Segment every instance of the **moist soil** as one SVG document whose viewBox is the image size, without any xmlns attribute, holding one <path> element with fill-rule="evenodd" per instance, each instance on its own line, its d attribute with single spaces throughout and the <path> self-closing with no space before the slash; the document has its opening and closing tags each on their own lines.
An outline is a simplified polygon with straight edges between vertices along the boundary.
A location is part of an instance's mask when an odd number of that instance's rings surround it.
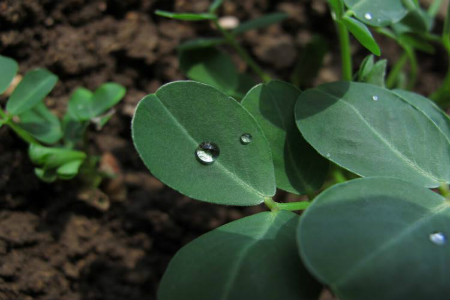
<svg viewBox="0 0 450 300">
<path fill-rule="evenodd" d="M 112 171 L 117 175 L 114 179 L 104 181 L 97 192 L 86 191 L 79 179 L 46 184 L 34 177 L 33 167 L 27 156 L 27 146 L 4 125 L 0 130 L 0 299 L 155 299 L 158 284 L 169 261 L 178 249 L 196 237 L 227 222 L 264 210 L 264 207 L 222 207 L 192 200 L 165 186 L 150 174 L 136 153 L 130 135 L 131 117 L 138 101 L 165 83 L 186 78 L 178 69 L 176 46 L 182 41 L 199 36 L 215 36 L 215 31 L 207 22 L 192 23 L 163 19 L 152 14 L 155 9 L 202 12 L 207 9 L 208 1 L 104 0 L 9 0 L 0 2 L 0 54 L 14 58 L 20 63 L 20 74 L 37 67 L 47 68 L 59 76 L 58 85 L 44 101 L 59 117 L 64 114 L 68 98 L 76 87 L 83 86 L 92 90 L 107 81 L 117 82 L 127 87 L 127 93 L 110 122 L 100 131 L 89 128 L 89 151 L 101 158 L 101 168 Z M 325 58 L 323 67 L 311 84 L 337 80 L 339 76 L 339 57 L 335 32 L 325 1 L 286 1 L 248 0 L 244 1 L 225 1 L 221 14 L 245 20 L 273 11 L 283 11 L 289 14 L 289 19 L 270 28 L 246 33 L 240 41 L 264 68 L 276 78 L 288 80 L 305 46 L 313 35 L 320 34 L 329 42 L 330 53 Z M 428 94 L 438 87 L 445 73 L 444 53 L 440 49 L 435 55 L 420 55 L 421 68 L 417 91 Z M 401 53 L 397 46 L 377 35 L 385 56 L 393 62 Z M 355 43 L 353 49 L 356 65 L 368 53 Z M 278 192 L 277 200 L 295 200 L 295 196 Z M 244 71 L 248 68 L 239 58 L 233 57 L 240 70 Z M 4 106 L 6 98 L 2 97 L 0 103 Z"/>
</svg>

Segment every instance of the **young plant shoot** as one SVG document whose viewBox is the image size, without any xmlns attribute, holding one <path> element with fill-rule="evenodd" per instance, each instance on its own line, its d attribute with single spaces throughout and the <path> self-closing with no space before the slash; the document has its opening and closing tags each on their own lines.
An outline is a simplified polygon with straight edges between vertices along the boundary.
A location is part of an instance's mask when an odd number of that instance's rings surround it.
<svg viewBox="0 0 450 300">
<path fill-rule="evenodd" d="M 446 20 L 441 38 L 432 24 L 441 1 L 435 1 L 428 11 L 420 7 L 418 1 L 388 0 L 329 0 L 328 4 L 336 27 L 341 51 L 342 81 L 327 83 L 302 91 L 297 87 L 309 74 L 291 76 L 294 84 L 270 78 L 236 39 L 240 33 L 283 21 L 287 15 L 276 13 L 245 22 L 231 30 L 222 28 L 216 15 L 223 1 L 215 0 L 204 14 L 157 12 L 159 16 L 188 21 L 212 22 L 221 36 L 187 42 L 179 47 L 180 67 L 192 81 L 179 81 L 166 84 L 139 102 L 132 121 L 132 137 L 138 153 L 153 175 L 172 188 L 192 198 L 215 204 L 245 206 L 265 204 L 269 210 L 220 226 L 183 247 L 170 262 L 160 284 L 158 295 L 159 300 L 194 299 L 261 299 L 268 300 L 291 299 L 317 299 L 324 285 L 339 299 L 450 299 L 450 118 L 440 107 L 449 108 L 449 81 L 445 80 L 442 87 L 430 99 L 410 91 L 418 77 L 416 51 L 432 52 L 438 46 L 449 52 L 449 15 Z M 388 36 L 398 42 L 404 52 L 400 59 L 388 68 L 388 61 L 373 59 L 383 53 L 371 31 Z M 257 84 L 250 75 L 239 73 L 222 47 L 228 45 L 236 51 L 262 83 Z M 351 35 L 370 52 L 358 70 L 354 71 L 350 45 Z M 273 199 L 277 189 L 304 196 L 305 201 L 280 203 Z M 310 47 L 321 57 L 310 60 L 319 64 L 324 55 L 323 39 L 315 39 Z M 305 69 L 315 75 L 318 68 L 310 64 Z M 15 104 L 18 111 L 27 106 Z M 304 69 L 297 65 L 296 73 Z M 300 216 L 293 211 L 305 211 Z"/>
</svg>

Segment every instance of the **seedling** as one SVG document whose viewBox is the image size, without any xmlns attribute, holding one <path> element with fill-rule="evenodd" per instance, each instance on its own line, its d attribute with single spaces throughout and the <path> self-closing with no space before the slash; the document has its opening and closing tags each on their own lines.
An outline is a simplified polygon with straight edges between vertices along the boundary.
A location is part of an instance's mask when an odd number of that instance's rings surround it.
<svg viewBox="0 0 450 300">
<path fill-rule="evenodd" d="M 438 42 L 448 50 L 448 15 L 442 38 L 430 33 L 432 21 L 440 1 L 436 1 L 427 12 L 414 1 L 388 0 L 369 1 L 351 0 L 329 0 L 332 15 L 337 25 L 342 57 L 343 81 L 327 83 L 303 92 L 290 83 L 271 79 L 234 39 L 241 30 L 226 31 L 218 24 L 216 12 L 222 1 L 214 1 L 207 14 L 181 14 L 157 12 L 162 16 L 191 21 L 212 20 L 224 38 L 203 39 L 181 45 L 180 66 L 193 81 L 170 82 L 141 100 L 133 118 L 132 135 L 136 149 L 152 174 L 171 187 L 192 198 L 216 204 L 246 206 L 264 203 L 271 211 L 256 214 L 224 225 L 198 238 L 181 249 L 171 261 L 162 279 L 158 293 L 160 299 L 318 299 L 322 284 L 326 286 L 340 299 L 450 299 L 450 119 L 432 100 L 397 86 L 412 87 L 417 73 L 401 77 L 407 61 L 414 72 L 416 50 L 425 50 L 430 40 Z M 406 59 L 399 60 L 385 80 L 387 60 L 375 61 L 371 55 L 366 58 L 357 72 L 353 73 L 349 42 L 349 32 L 373 54 L 379 55 L 381 51 L 369 28 L 389 35 L 403 45 Z M 236 71 L 224 53 L 216 47 L 226 44 L 232 45 L 263 82 L 246 91 L 249 81 Z M 307 197 L 307 201 L 281 203 L 273 200 L 276 188 Z M 449 94 L 442 96 L 440 104 L 448 106 Z M 305 210 L 301 217 L 291 211 Z M 229 96 L 242 98 L 239 103 Z M 292 76 L 299 83 L 302 76 Z M 441 89 L 449 89 L 447 81 Z M 246 31 L 253 26 L 242 25 Z M 440 194 L 429 189 L 440 189 Z"/>
<path fill-rule="evenodd" d="M 115 83 L 106 83 L 102 85 L 94 92 L 79 87 L 72 95 L 68 103 L 68 108 L 62 120 L 52 113 L 43 102 L 44 98 L 49 94 L 55 85 L 58 78 L 46 69 L 35 69 L 26 74 L 11 94 L 6 104 L 6 111 L 0 108 L 0 126 L 7 125 L 21 138 L 29 144 L 29 157 L 36 166 L 35 173 L 42 181 L 52 182 L 58 179 L 68 180 L 74 177 L 83 169 L 85 174 L 97 174 L 95 182 L 99 182 L 99 173 L 92 170 L 96 158 L 88 155 L 83 141 L 88 125 L 93 122 L 100 128 L 110 119 L 112 111 L 106 112 L 123 98 L 126 89 Z M 17 63 L 11 58 L 0 56 L 0 93 L 4 93 L 16 75 L 18 68 Z M 94 187 L 99 184 L 93 183 Z"/>
</svg>

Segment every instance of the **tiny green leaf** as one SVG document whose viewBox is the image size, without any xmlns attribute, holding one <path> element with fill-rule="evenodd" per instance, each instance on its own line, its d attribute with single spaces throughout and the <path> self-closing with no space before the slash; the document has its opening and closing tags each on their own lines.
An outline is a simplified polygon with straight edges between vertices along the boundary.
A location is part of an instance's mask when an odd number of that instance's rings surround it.
<svg viewBox="0 0 450 300">
<path fill-rule="evenodd" d="M 369 75 L 372 70 L 374 66 L 374 58 L 372 54 L 366 56 L 362 62 L 358 71 L 357 76 L 358 81 L 363 82 L 364 82 L 364 79 Z"/>
<path fill-rule="evenodd" d="M 259 17 L 242 23 L 231 32 L 236 35 L 251 30 L 263 28 L 267 27 L 273 24 L 278 23 L 286 19 L 288 16 L 286 13 L 276 12 Z"/>
<path fill-rule="evenodd" d="M 381 54 L 380 48 L 369 30 L 366 25 L 355 19 L 347 16 L 344 16 L 341 20 L 347 28 L 358 41 L 366 48 L 374 54 L 378 56 Z"/>
<path fill-rule="evenodd" d="M 210 4 L 209 11 L 210 13 L 214 13 L 223 3 L 224 0 L 212 0 L 214 1 Z"/>
<path fill-rule="evenodd" d="M 358 82 L 364 82 L 380 86 L 381 87 L 385 87 L 385 82 L 387 63 L 386 59 L 381 60 L 375 63 L 374 64 L 373 55 L 369 55 L 362 63 L 360 69 L 358 73 Z"/>
<path fill-rule="evenodd" d="M 265 197 L 271 197 L 275 192 L 275 180 L 270 147 L 262 131 L 254 119 L 240 104 L 211 86 L 195 82 L 181 81 L 163 85 L 157 92 L 146 97 L 137 105 L 132 124 L 132 135 L 135 146 L 145 164 L 155 176 L 168 185 L 186 195 L 199 200 L 221 204 L 236 205 L 255 205 L 263 202 Z M 247 144 L 240 143 L 242 134 L 250 134 L 253 140 Z"/>
<path fill-rule="evenodd" d="M 223 44 L 227 41 L 223 38 L 197 38 L 199 39 L 190 40 L 186 42 L 185 42 L 178 47 L 179 50 L 191 50 L 201 48 L 208 48 Z"/>
<path fill-rule="evenodd" d="M 385 26 L 399 21 L 407 14 L 408 10 L 403 3 L 404 0 L 379 0 L 375 1 L 361 0 L 344 0 L 344 2 L 349 9 L 354 13 L 357 18 L 366 24 L 373 26 Z"/>
<path fill-rule="evenodd" d="M 8 57 L 2 56 L 0 54 L 0 71 L 1 69 L 0 76 L 0 94 L 2 94 L 9 86 L 14 78 L 16 74 L 18 69 L 18 65 L 16 61 Z"/>
<path fill-rule="evenodd" d="M 19 125 L 25 130 L 30 133 L 33 137 L 42 142 L 48 144 L 52 144 L 57 142 L 63 135 L 60 122 L 58 118 L 52 113 L 49 110 L 44 103 L 41 102 L 31 109 L 26 111 L 19 115 L 20 121 Z"/>
<path fill-rule="evenodd" d="M 58 79 L 54 74 L 45 69 L 36 69 L 26 73 L 26 74 L 14 91 L 7 102 L 6 108 L 11 114 L 16 115 L 20 114 L 30 109 L 35 106 L 44 99 L 44 97 L 48 95 L 55 85 Z"/>
<path fill-rule="evenodd" d="M 69 180 L 76 176 L 78 174 L 80 167 L 85 159 L 78 159 L 80 160 L 75 160 L 62 165 L 56 169 L 56 172 L 59 178 L 65 180 Z"/>
<path fill-rule="evenodd" d="M 429 117 L 406 102 L 391 91 L 370 84 L 353 82 L 337 82 L 320 86 L 306 91 L 301 94 L 296 105 L 296 113 L 297 125 L 305 139 L 321 154 L 341 166 L 361 176 L 390 176 L 407 180 L 426 187 L 437 187 L 443 182 L 450 183 L 450 144 L 448 139 Z"/>
<path fill-rule="evenodd" d="M 216 15 L 212 13 L 176 13 L 160 10 L 156 10 L 155 13 L 156 15 L 169 18 L 181 20 L 186 21 L 198 21 L 209 20 L 213 20 L 218 19 Z"/>
<path fill-rule="evenodd" d="M 177 253 L 170 263 L 162 279 L 158 293 L 159 300 L 195 299 L 202 300 L 221 299 L 225 300 L 230 299 L 244 300 L 253 299 L 275 300 L 284 299 L 288 300 L 317 299 L 321 287 L 307 272 L 298 257 L 295 239 L 295 232 L 299 216 L 291 212 L 281 211 L 277 213 L 264 212 L 238 220 L 220 227 L 200 237 L 184 247 Z"/>
<path fill-rule="evenodd" d="M 322 282 L 330 287 L 339 299 L 450 299 L 449 283 L 450 279 L 450 203 L 441 196 L 427 189 L 397 179 L 387 178 L 362 178 L 337 185 L 320 194 L 302 216 L 298 229 L 298 238 L 300 253 L 307 268 Z"/>
<path fill-rule="evenodd" d="M 328 162 L 319 155 L 303 138 L 296 127 L 294 115 L 294 109 L 296 101 L 302 92 L 290 84 L 280 81 L 272 81 L 265 84 L 259 84 L 249 91 L 242 101 L 242 105 L 253 115 L 261 126 L 270 144 L 275 168 L 275 175 L 278 188 L 294 193 L 303 194 L 312 192 L 320 188 L 327 174 L 328 166 Z"/>
<path fill-rule="evenodd" d="M 64 145 L 69 148 L 75 148 L 76 144 L 82 141 L 85 132 L 90 122 L 84 121 L 79 121 L 78 119 L 72 118 L 68 113 L 63 117 L 62 124 L 64 143 Z"/>
<path fill-rule="evenodd" d="M 86 154 L 84 152 L 72 150 L 64 148 L 50 147 L 46 147 L 35 144 L 30 144 L 29 149 L 29 155 L 32 162 L 40 166 L 43 166 L 44 169 L 51 169 L 58 168 L 63 165 L 70 162 L 74 161 L 83 160 L 86 158 Z"/>
</svg>

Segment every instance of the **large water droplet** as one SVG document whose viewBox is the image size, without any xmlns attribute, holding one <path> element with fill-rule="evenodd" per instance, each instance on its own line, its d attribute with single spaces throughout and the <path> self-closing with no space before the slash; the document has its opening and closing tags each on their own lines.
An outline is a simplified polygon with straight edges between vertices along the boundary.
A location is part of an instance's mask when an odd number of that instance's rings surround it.
<svg viewBox="0 0 450 300">
<path fill-rule="evenodd" d="M 372 95 L 372 100 L 377 101 L 379 100 L 379 97 L 375 95 L 373 97 Z"/>
<path fill-rule="evenodd" d="M 216 160 L 220 153 L 220 149 L 219 148 L 215 143 L 209 142 L 202 142 L 197 148 L 195 152 L 195 154 L 197 158 L 201 163 L 206 164 L 211 164 Z"/>
<path fill-rule="evenodd" d="M 251 134 L 247 133 L 245 133 L 241 135 L 240 140 L 243 145 L 247 145 L 247 144 L 251 143 L 253 138 Z"/>
<path fill-rule="evenodd" d="M 370 13 L 366 13 L 365 12 L 364 17 L 366 20 L 371 20 L 372 18 L 372 14 Z"/>
<path fill-rule="evenodd" d="M 436 232 L 429 235 L 429 237 L 430 241 L 437 245 L 444 245 L 447 241 L 446 236 L 441 232 Z"/>
</svg>

